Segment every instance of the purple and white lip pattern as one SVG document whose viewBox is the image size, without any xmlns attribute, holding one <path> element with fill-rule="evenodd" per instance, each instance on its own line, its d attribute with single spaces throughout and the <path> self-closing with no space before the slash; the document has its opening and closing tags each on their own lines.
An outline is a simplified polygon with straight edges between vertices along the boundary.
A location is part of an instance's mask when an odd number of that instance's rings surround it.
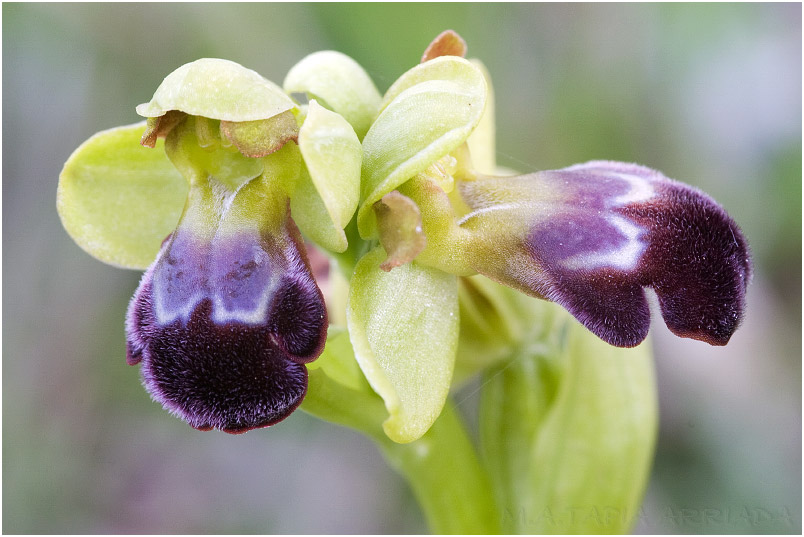
<svg viewBox="0 0 804 537">
<path fill-rule="evenodd" d="M 201 431 L 216 428 L 229 433 L 240 433 L 278 423 L 295 410 L 306 395 L 308 374 L 304 364 L 317 358 L 323 350 L 327 328 L 327 315 L 323 297 L 314 280 L 301 237 L 288 212 L 279 230 L 256 226 L 245 226 L 240 231 L 210 234 L 197 233 L 193 226 L 182 224 L 165 240 L 157 258 L 144 275 L 129 307 L 127 318 L 128 363 L 132 365 L 142 362 L 143 382 L 148 392 L 169 411 Z M 227 227 L 225 212 L 218 228 Z"/>
<path fill-rule="evenodd" d="M 461 195 L 472 210 L 458 223 L 476 236 L 472 263 L 477 271 L 523 292 L 559 303 L 596 335 L 615 346 L 632 347 L 646 339 L 651 316 L 643 287 L 655 290 L 666 325 L 678 336 L 701 340 L 713 345 L 725 345 L 742 320 L 745 308 L 745 295 L 752 271 L 748 246 L 738 226 L 716 202 L 702 192 L 643 166 L 609 161 L 594 161 L 561 169 L 512 177 L 486 178 L 461 184 Z"/>
</svg>

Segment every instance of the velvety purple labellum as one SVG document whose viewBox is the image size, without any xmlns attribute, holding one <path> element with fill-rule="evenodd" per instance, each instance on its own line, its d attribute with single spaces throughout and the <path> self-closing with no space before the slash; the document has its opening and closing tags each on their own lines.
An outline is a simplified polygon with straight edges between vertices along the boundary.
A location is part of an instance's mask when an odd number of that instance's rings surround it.
<svg viewBox="0 0 804 537">
<path fill-rule="evenodd" d="M 326 336 L 327 320 L 323 298 L 312 276 L 297 229 L 288 216 L 286 229 L 277 236 L 249 231 L 208 241 L 196 238 L 191 231 L 179 228 L 164 245 L 158 258 L 145 274 L 129 308 L 127 323 L 129 364 L 141 362 L 145 387 L 164 407 L 199 429 L 217 428 L 232 434 L 274 424 L 288 416 L 301 402 L 307 389 L 307 371 L 303 364 L 315 359 L 322 351 Z"/>
<path fill-rule="evenodd" d="M 533 223 L 521 246 L 534 261 L 534 275 L 525 271 L 490 275 L 562 305 L 590 330 L 609 343 L 625 347 L 637 345 L 648 335 L 650 312 L 643 288 L 648 287 L 655 289 L 666 325 L 677 335 L 701 340 L 714 345 L 725 345 L 741 321 L 745 307 L 745 291 L 752 272 L 748 247 L 738 227 L 719 205 L 702 192 L 667 178 L 657 172 L 641 166 L 614 162 L 596 161 L 564 169 L 499 180 L 504 181 L 531 181 L 535 192 L 558 193 L 561 201 L 550 205 L 550 215 L 534 215 Z M 479 215 L 488 209 L 493 197 L 475 194 L 469 185 L 466 197 Z"/>
</svg>

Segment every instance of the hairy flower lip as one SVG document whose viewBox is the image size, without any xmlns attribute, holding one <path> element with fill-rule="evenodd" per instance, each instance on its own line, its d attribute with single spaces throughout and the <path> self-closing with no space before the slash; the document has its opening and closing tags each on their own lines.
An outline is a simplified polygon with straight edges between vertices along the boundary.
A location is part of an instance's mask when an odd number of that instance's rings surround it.
<svg viewBox="0 0 804 537">
<path fill-rule="evenodd" d="M 238 434 L 273 425 L 287 418 L 301 403 L 307 391 L 307 371 L 305 366 L 288 359 L 279 350 L 268 344 L 264 328 L 247 326 L 240 323 L 216 324 L 211 317 L 212 303 L 206 299 L 197 306 L 188 323 L 177 320 L 167 326 L 152 331 L 147 340 L 142 369 L 143 383 L 152 398 L 173 414 L 183 419 L 198 430 L 210 430 L 216 428 L 231 434 Z M 146 301 L 151 287 L 147 284 L 141 287 L 132 305 L 136 308 Z"/>
<path fill-rule="evenodd" d="M 216 239 L 196 239 L 192 230 L 182 225 L 166 239 L 158 257 L 145 274 L 130 304 L 127 319 L 127 362 L 132 365 L 142 362 L 143 383 L 152 398 L 199 430 L 219 429 L 232 435 L 275 424 L 289 416 L 301 403 L 307 391 L 307 371 L 304 364 L 316 359 L 323 351 L 327 328 L 327 314 L 322 295 L 313 278 L 300 236 L 288 213 L 279 239 L 270 234 L 247 232 Z"/>
<path fill-rule="evenodd" d="M 475 234 L 477 252 L 471 258 L 477 271 L 528 294 L 559 303 L 596 335 L 615 346 L 632 347 L 643 341 L 649 330 L 650 312 L 643 288 L 653 288 L 658 296 L 661 311 L 668 328 L 678 336 L 701 340 L 713 345 L 725 345 L 742 320 L 745 307 L 745 292 L 751 277 L 750 252 L 738 226 L 717 203 L 701 191 L 670 179 L 644 166 L 607 161 L 593 161 L 559 170 L 463 183 L 460 192 L 473 211 L 458 223 Z"/>
</svg>

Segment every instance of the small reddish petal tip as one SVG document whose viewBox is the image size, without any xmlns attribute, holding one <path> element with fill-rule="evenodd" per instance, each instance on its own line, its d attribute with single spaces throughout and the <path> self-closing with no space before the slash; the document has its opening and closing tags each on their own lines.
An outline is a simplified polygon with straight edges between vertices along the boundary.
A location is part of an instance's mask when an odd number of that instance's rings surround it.
<svg viewBox="0 0 804 537">
<path fill-rule="evenodd" d="M 201 425 L 193 425 L 193 428 L 199 431 L 205 432 L 208 431 L 212 430 L 214 428 L 210 425 L 208 424 L 205 424 Z"/>
<path fill-rule="evenodd" d="M 467 51 L 467 47 L 466 43 L 458 33 L 452 30 L 445 30 L 434 39 L 428 46 L 421 59 L 421 63 L 425 62 L 438 57 L 447 55 L 454 56 L 465 57 Z"/>
</svg>

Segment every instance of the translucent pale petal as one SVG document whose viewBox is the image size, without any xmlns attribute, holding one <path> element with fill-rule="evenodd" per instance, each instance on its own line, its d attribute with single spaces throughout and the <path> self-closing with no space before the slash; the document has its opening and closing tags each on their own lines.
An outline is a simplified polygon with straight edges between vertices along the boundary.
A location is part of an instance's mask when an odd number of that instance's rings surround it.
<svg viewBox="0 0 804 537">
<path fill-rule="evenodd" d="M 373 82 L 363 68 L 350 57 L 335 51 L 320 51 L 309 55 L 290 69 L 282 85 L 287 93 L 306 93 L 312 97 L 319 99 L 330 109 L 342 115 L 351 125 L 362 140 L 379 110 L 381 97 Z"/>
<path fill-rule="evenodd" d="M 255 72 L 231 61 L 211 58 L 203 58 L 184 65 L 168 75 L 157 89 L 150 102 L 139 105 L 136 109 L 138 114 L 144 117 L 155 117 L 160 116 L 171 110 L 178 110 L 188 114 L 229 121 L 250 121 L 268 118 L 295 107 L 293 101 L 276 85 Z"/>
<path fill-rule="evenodd" d="M 384 425 L 385 432 L 394 441 L 404 443 L 418 439 L 426 432 L 441 412 L 450 387 L 458 338 L 458 306 L 456 277 L 415 263 L 406 264 L 389 272 L 382 271 L 379 266 L 385 259 L 385 252 L 378 247 L 358 261 L 352 280 L 347 315 L 349 332 L 357 360 L 371 386 L 384 400 L 389 416 Z"/>
<path fill-rule="evenodd" d="M 463 143 L 479 122 L 484 110 L 486 99 L 486 86 L 482 73 L 469 62 L 461 58 L 448 56 L 436 58 L 412 69 L 402 76 L 389 90 L 384 99 L 382 111 L 363 141 L 362 196 L 363 201 L 358 214 L 358 223 L 361 236 L 370 238 L 377 231 L 372 205 L 385 195 Z"/>
<path fill-rule="evenodd" d="M 138 124 L 111 129 L 96 134 L 79 147 L 68 159 L 60 176 L 57 197 L 57 207 L 64 227 L 76 243 L 93 256 L 104 262 L 125 268 L 146 269 L 154 260 L 165 237 L 175 228 L 181 214 L 188 191 L 187 183 L 166 157 L 162 140 L 156 141 L 156 149 L 144 148 L 138 143 L 145 128 L 145 121 Z"/>
</svg>

